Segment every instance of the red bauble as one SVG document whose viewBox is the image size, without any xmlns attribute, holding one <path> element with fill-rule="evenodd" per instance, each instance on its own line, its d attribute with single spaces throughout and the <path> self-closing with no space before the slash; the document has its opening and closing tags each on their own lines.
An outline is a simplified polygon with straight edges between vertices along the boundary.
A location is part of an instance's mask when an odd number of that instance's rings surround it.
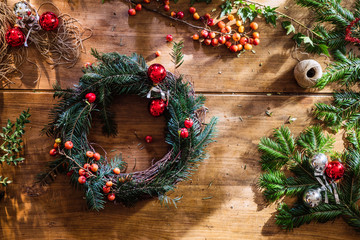
<svg viewBox="0 0 360 240">
<path fill-rule="evenodd" d="M 180 130 L 180 137 L 183 138 L 187 138 L 189 135 L 187 128 L 183 128 L 181 129 Z"/>
<path fill-rule="evenodd" d="M 165 78 L 167 73 L 166 72 L 165 68 L 160 64 L 152 64 L 148 69 L 148 73 L 147 71 L 148 76 L 153 83 L 155 84 L 159 83 Z"/>
<path fill-rule="evenodd" d="M 93 103 L 96 99 L 96 95 L 93 93 L 89 93 L 85 95 L 85 97 L 89 103 Z"/>
<path fill-rule="evenodd" d="M 42 14 L 39 20 L 40 26 L 46 31 L 50 31 L 54 30 L 58 27 L 59 23 L 59 19 L 58 18 L 54 13 L 50 12 L 46 12 Z"/>
<path fill-rule="evenodd" d="M 25 36 L 23 32 L 21 31 L 19 27 L 15 27 L 13 28 L 9 28 L 5 35 L 6 41 L 10 46 L 15 47 L 22 46 L 25 42 Z"/>
<path fill-rule="evenodd" d="M 187 128 L 191 128 L 193 125 L 193 120 L 189 118 L 187 118 L 184 122 L 184 126 Z"/>
<path fill-rule="evenodd" d="M 150 109 L 149 109 L 152 116 L 156 117 L 162 115 L 165 110 L 166 106 L 166 103 L 161 99 L 154 99 L 156 100 L 152 100 L 150 105 Z"/>
<path fill-rule="evenodd" d="M 342 163 L 341 163 L 337 161 L 333 161 L 329 163 L 328 164 L 326 170 L 326 175 L 333 180 L 337 180 L 343 177 L 345 170 L 345 168 Z"/>
<path fill-rule="evenodd" d="M 146 135 L 145 140 L 147 143 L 151 143 L 153 139 L 152 136 L 147 136 Z"/>
</svg>

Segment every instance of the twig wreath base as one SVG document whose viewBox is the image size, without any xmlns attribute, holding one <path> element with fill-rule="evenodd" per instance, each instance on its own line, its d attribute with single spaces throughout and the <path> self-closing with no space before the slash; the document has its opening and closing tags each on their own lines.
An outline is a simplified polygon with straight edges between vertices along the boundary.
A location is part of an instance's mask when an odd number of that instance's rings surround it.
<svg viewBox="0 0 360 240">
<path fill-rule="evenodd" d="M 148 68 L 144 60 L 141 56 L 134 54 L 130 57 L 116 53 L 100 54 L 93 50 L 92 54 L 98 61 L 90 67 L 84 69 L 84 74 L 81 78 L 79 84 L 72 88 L 64 89 L 56 87 L 54 97 L 62 98 L 51 114 L 52 122 L 44 129 L 49 136 L 63 140 L 57 147 L 58 155 L 57 159 L 49 164 L 49 171 L 39 176 L 39 182 L 46 183 L 52 178 L 54 173 L 65 166 L 65 170 L 71 173 L 71 182 L 84 189 L 88 207 L 94 210 L 101 210 L 104 206 L 106 198 L 111 201 L 121 202 L 127 206 L 132 205 L 139 200 L 151 197 L 158 197 L 161 203 L 167 204 L 174 203 L 179 199 L 171 199 L 165 194 L 175 188 L 177 183 L 188 179 L 200 163 L 206 156 L 205 148 L 212 140 L 215 130 L 216 118 L 212 118 L 208 124 L 203 123 L 207 109 L 203 105 L 205 100 L 204 96 L 196 96 L 191 85 L 182 81 L 182 76 L 177 77 L 168 71 L 164 80 L 155 86 L 160 92 L 152 92 L 151 97 L 160 98 L 163 93 L 167 92 L 167 108 L 164 113 L 167 122 L 166 141 L 170 147 L 169 152 L 160 160 L 144 171 L 125 173 L 126 163 L 119 157 L 108 160 L 106 156 L 87 155 L 87 151 L 96 152 L 93 146 L 88 140 L 88 135 L 91 125 L 92 113 L 98 111 L 103 124 L 103 132 L 108 135 L 116 134 L 116 125 L 113 120 L 109 107 L 114 96 L 124 94 L 134 94 L 146 97 L 154 87 L 147 75 Z M 179 132 L 187 118 L 193 119 L 193 124 L 189 131 L 189 135 L 184 139 Z M 96 100 L 89 102 L 85 97 L 89 92 L 96 93 Z M 87 180 L 79 184 L 79 177 Z M 71 141 L 74 147 L 66 145 Z"/>
</svg>

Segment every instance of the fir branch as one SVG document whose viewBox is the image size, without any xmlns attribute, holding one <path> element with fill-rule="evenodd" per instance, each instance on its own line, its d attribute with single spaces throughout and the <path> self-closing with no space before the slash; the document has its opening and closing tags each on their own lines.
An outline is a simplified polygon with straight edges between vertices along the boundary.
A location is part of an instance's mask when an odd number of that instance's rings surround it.
<svg viewBox="0 0 360 240">
<path fill-rule="evenodd" d="M 173 46 L 172 51 L 170 54 L 170 55 L 172 58 L 172 62 L 174 63 L 175 67 L 175 69 L 179 68 L 183 63 L 184 62 L 183 57 L 184 59 L 184 53 L 183 55 L 182 50 L 184 46 L 183 40 L 179 42 L 173 42 Z"/>
</svg>

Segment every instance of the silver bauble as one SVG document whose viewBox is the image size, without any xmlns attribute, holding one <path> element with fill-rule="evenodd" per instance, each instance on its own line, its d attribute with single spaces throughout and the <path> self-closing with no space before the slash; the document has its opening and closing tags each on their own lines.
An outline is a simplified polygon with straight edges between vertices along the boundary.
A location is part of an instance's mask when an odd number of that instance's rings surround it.
<svg viewBox="0 0 360 240">
<path fill-rule="evenodd" d="M 326 155 L 322 153 L 321 153 L 314 155 L 310 162 L 316 173 L 324 173 L 325 170 L 328 163 L 328 159 Z"/>
<path fill-rule="evenodd" d="M 32 14 L 32 10 L 29 4 L 25 1 L 19 1 L 21 2 L 17 2 L 14 6 L 14 14 L 19 18 L 23 20 L 26 20 L 30 18 Z"/>
<path fill-rule="evenodd" d="M 311 189 L 305 192 L 303 198 L 303 200 L 306 206 L 311 207 L 311 208 L 319 206 L 319 205 L 322 201 L 321 189 L 320 188 L 318 189 Z"/>
</svg>

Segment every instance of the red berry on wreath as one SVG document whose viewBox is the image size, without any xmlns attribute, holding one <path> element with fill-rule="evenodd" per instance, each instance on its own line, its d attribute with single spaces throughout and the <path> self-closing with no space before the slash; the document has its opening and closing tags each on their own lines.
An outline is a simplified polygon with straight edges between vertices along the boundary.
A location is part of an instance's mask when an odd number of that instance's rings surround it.
<svg viewBox="0 0 360 240">
<path fill-rule="evenodd" d="M 226 42 L 226 38 L 224 36 L 220 36 L 218 39 L 219 44 L 225 44 Z"/>
<path fill-rule="evenodd" d="M 87 157 L 92 158 L 94 155 L 95 154 L 91 151 L 87 151 L 86 154 Z"/>
<path fill-rule="evenodd" d="M 187 138 L 189 135 L 187 128 L 184 128 L 180 129 L 179 133 L 180 131 L 180 137 L 183 138 Z"/>
<path fill-rule="evenodd" d="M 248 44 L 248 38 L 244 37 L 241 37 L 240 42 L 240 44 L 245 45 L 247 42 Z"/>
<path fill-rule="evenodd" d="M 253 42 L 254 45 L 259 45 L 260 43 L 260 39 L 259 38 L 255 38 Z"/>
<path fill-rule="evenodd" d="M 169 34 L 169 35 L 166 36 L 166 40 L 169 42 L 171 42 L 173 40 L 173 36 Z"/>
<path fill-rule="evenodd" d="M 111 188 L 106 186 L 103 186 L 103 192 L 106 194 L 110 192 Z"/>
<path fill-rule="evenodd" d="M 137 15 L 136 14 L 136 10 L 132 8 L 128 10 L 128 14 L 131 16 Z"/>
<path fill-rule="evenodd" d="M 193 125 L 193 120 L 191 118 L 187 118 L 184 122 L 184 126 L 187 128 L 191 128 Z"/>
<path fill-rule="evenodd" d="M 204 38 L 207 38 L 209 34 L 207 30 L 202 30 L 201 32 L 201 36 Z"/>
<path fill-rule="evenodd" d="M 218 45 L 219 42 L 218 39 L 214 38 L 214 40 L 213 38 L 211 42 L 212 46 L 214 46 L 214 47 Z"/>
<path fill-rule="evenodd" d="M 204 16 L 204 18 L 208 20 L 209 19 L 211 18 L 210 14 L 208 13 L 207 12 Z"/>
<path fill-rule="evenodd" d="M 80 168 L 78 173 L 79 173 L 80 176 L 84 176 L 86 173 L 86 171 L 84 169 Z"/>
<path fill-rule="evenodd" d="M 120 174 L 120 169 L 118 168 L 114 168 L 113 171 L 115 174 Z"/>
<path fill-rule="evenodd" d="M 116 194 L 112 193 L 110 194 L 109 194 L 107 198 L 108 198 L 109 201 L 114 201 L 115 199 L 115 195 Z"/>
<path fill-rule="evenodd" d="M 136 12 L 137 11 L 141 11 L 142 9 L 142 5 L 141 4 L 137 4 L 135 7 Z"/>
<path fill-rule="evenodd" d="M 175 18 L 177 14 L 177 13 L 173 11 L 170 13 L 171 17 L 174 17 Z"/>
<path fill-rule="evenodd" d="M 244 46 L 244 49 L 249 51 L 252 50 L 252 45 L 248 43 L 247 42 Z"/>
<path fill-rule="evenodd" d="M 16 47 L 21 46 L 25 43 L 25 36 L 23 32 L 21 31 L 19 27 L 15 27 L 13 28 L 9 28 L 6 33 L 5 38 L 6 38 L 6 42 L 12 47 Z"/>
<path fill-rule="evenodd" d="M 180 10 L 177 14 L 177 18 L 179 19 L 183 19 L 184 17 L 184 13 L 181 11 Z"/>
<path fill-rule="evenodd" d="M 211 45 L 212 40 L 208 38 L 204 40 L 204 44 L 207 45 Z"/>
<path fill-rule="evenodd" d="M 158 57 L 162 54 L 161 53 L 160 51 L 156 51 L 155 54 L 156 57 Z"/>
<path fill-rule="evenodd" d="M 149 135 L 145 137 L 145 141 L 148 143 L 151 143 L 153 139 L 151 135 L 150 137 Z"/>
<path fill-rule="evenodd" d="M 252 36 L 253 34 L 253 38 L 259 38 L 260 37 L 259 32 L 253 32 Z"/>
<path fill-rule="evenodd" d="M 161 99 L 154 99 L 156 100 L 152 100 L 150 104 L 150 108 L 149 110 L 151 115 L 155 117 L 160 116 L 165 111 L 166 105 L 165 101 Z"/>
<path fill-rule="evenodd" d="M 59 23 L 59 19 L 58 18 L 54 13 L 50 12 L 44 12 L 40 17 L 39 22 L 41 27 L 46 31 L 50 31 L 54 30 L 58 27 Z"/>
<path fill-rule="evenodd" d="M 54 143 L 53 148 L 54 146 L 54 150 L 55 149 L 59 147 L 58 143 Z"/>
<path fill-rule="evenodd" d="M 159 83 L 165 78 L 167 73 L 166 74 L 166 69 L 160 64 L 152 64 L 148 69 L 147 74 L 151 81 L 155 84 Z"/>
<path fill-rule="evenodd" d="M 80 184 L 84 184 L 86 181 L 86 177 L 84 176 L 79 176 L 78 181 Z"/>
<path fill-rule="evenodd" d="M 342 163 L 341 163 L 337 161 L 333 161 L 329 163 L 328 164 L 325 171 L 326 171 L 326 175 L 331 179 L 335 181 L 343 177 L 344 176 L 345 168 Z"/>
<path fill-rule="evenodd" d="M 93 93 L 87 93 L 85 96 L 85 97 L 89 103 L 93 103 L 96 99 L 96 95 Z"/>
<path fill-rule="evenodd" d="M 101 157 L 101 155 L 99 153 L 95 152 L 93 156 L 94 160 L 99 161 Z"/>
<path fill-rule="evenodd" d="M 90 164 L 89 163 L 85 163 L 83 167 L 85 169 L 89 169 L 90 168 Z"/>
<path fill-rule="evenodd" d="M 57 154 L 57 150 L 55 149 L 51 149 L 50 151 L 50 155 L 53 156 L 55 156 Z"/>
<path fill-rule="evenodd" d="M 226 41 L 228 41 L 232 38 L 231 35 L 227 34 L 225 36 Z"/>
<path fill-rule="evenodd" d="M 194 7 L 190 7 L 189 10 L 190 13 L 193 14 L 197 11 L 196 10 Z"/>
<path fill-rule="evenodd" d="M 145 3 L 150 3 L 152 1 L 148 0 L 144 0 Z"/>
<path fill-rule="evenodd" d="M 207 25 L 210 26 L 214 26 L 215 24 L 214 19 L 210 18 L 209 20 L 208 18 Z"/>
<path fill-rule="evenodd" d="M 112 187 L 113 183 L 112 181 L 107 181 L 106 184 L 107 187 Z"/>
<path fill-rule="evenodd" d="M 250 22 L 250 28 L 254 29 L 252 30 L 257 30 L 258 28 L 258 24 L 256 22 L 252 22 L 251 24 Z"/>
<path fill-rule="evenodd" d="M 66 141 L 64 147 L 69 150 L 73 148 L 73 143 L 71 141 L 67 141 L 67 143 Z"/>
<path fill-rule="evenodd" d="M 164 9 L 165 11 L 169 11 L 170 10 L 170 6 L 168 5 L 164 5 Z"/>
<path fill-rule="evenodd" d="M 232 45 L 233 44 L 229 41 L 228 40 L 225 44 L 227 48 L 230 48 Z"/>
<path fill-rule="evenodd" d="M 94 163 L 92 164 L 91 165 L 91 171 L 93 172 L 97 172 L 99 167 L 98 166 L 98 165 Z"/>
<path fill-rule="evenodd" d="M 236 45 L 231 45 L 230 47 L 230 51 L 235 52 L 239 51 L 238 50 L 238 46 Z"/>
<path fill-rule="evenodd" d="M 199 20 L 200 18 L 199 14 L 198 13 L 194 13 L 193 16 L 193 17 L 195 20 Z"/>
<path fill-rule="evenodd" d="M 214 32 L 210 32 L 208 36 L 210 38 L 215 38 L 216 37 L 216 33 Z"/>
<path fill-rule="evenodd" d="M 71 175 L 72 177 L 72 175 L 74 171 L 75 170 L 70 170 L 72 171 L 69 171 L 66 175 L 70 177 Z"/>
<path fill-rule="evenodd" d="M 91 67 L 92 65 L 92 63 L 88 62 L 86 63 L 85 63 L 83 67 L 86 68 L 86 69 Z"/>
<path fill-rule="evenodd" d="M 226 28 L 224 27 L 226 26 L 225 23 L 223 21 L 219 21 L 218 24 L 217 24 L 220 29 Z"/>
<path fill-rule="evenodd" d="M 193 40 L 199 40 L 199 35 L 198 34 L 194 34 L 192 37 Z"/>
</svg>

